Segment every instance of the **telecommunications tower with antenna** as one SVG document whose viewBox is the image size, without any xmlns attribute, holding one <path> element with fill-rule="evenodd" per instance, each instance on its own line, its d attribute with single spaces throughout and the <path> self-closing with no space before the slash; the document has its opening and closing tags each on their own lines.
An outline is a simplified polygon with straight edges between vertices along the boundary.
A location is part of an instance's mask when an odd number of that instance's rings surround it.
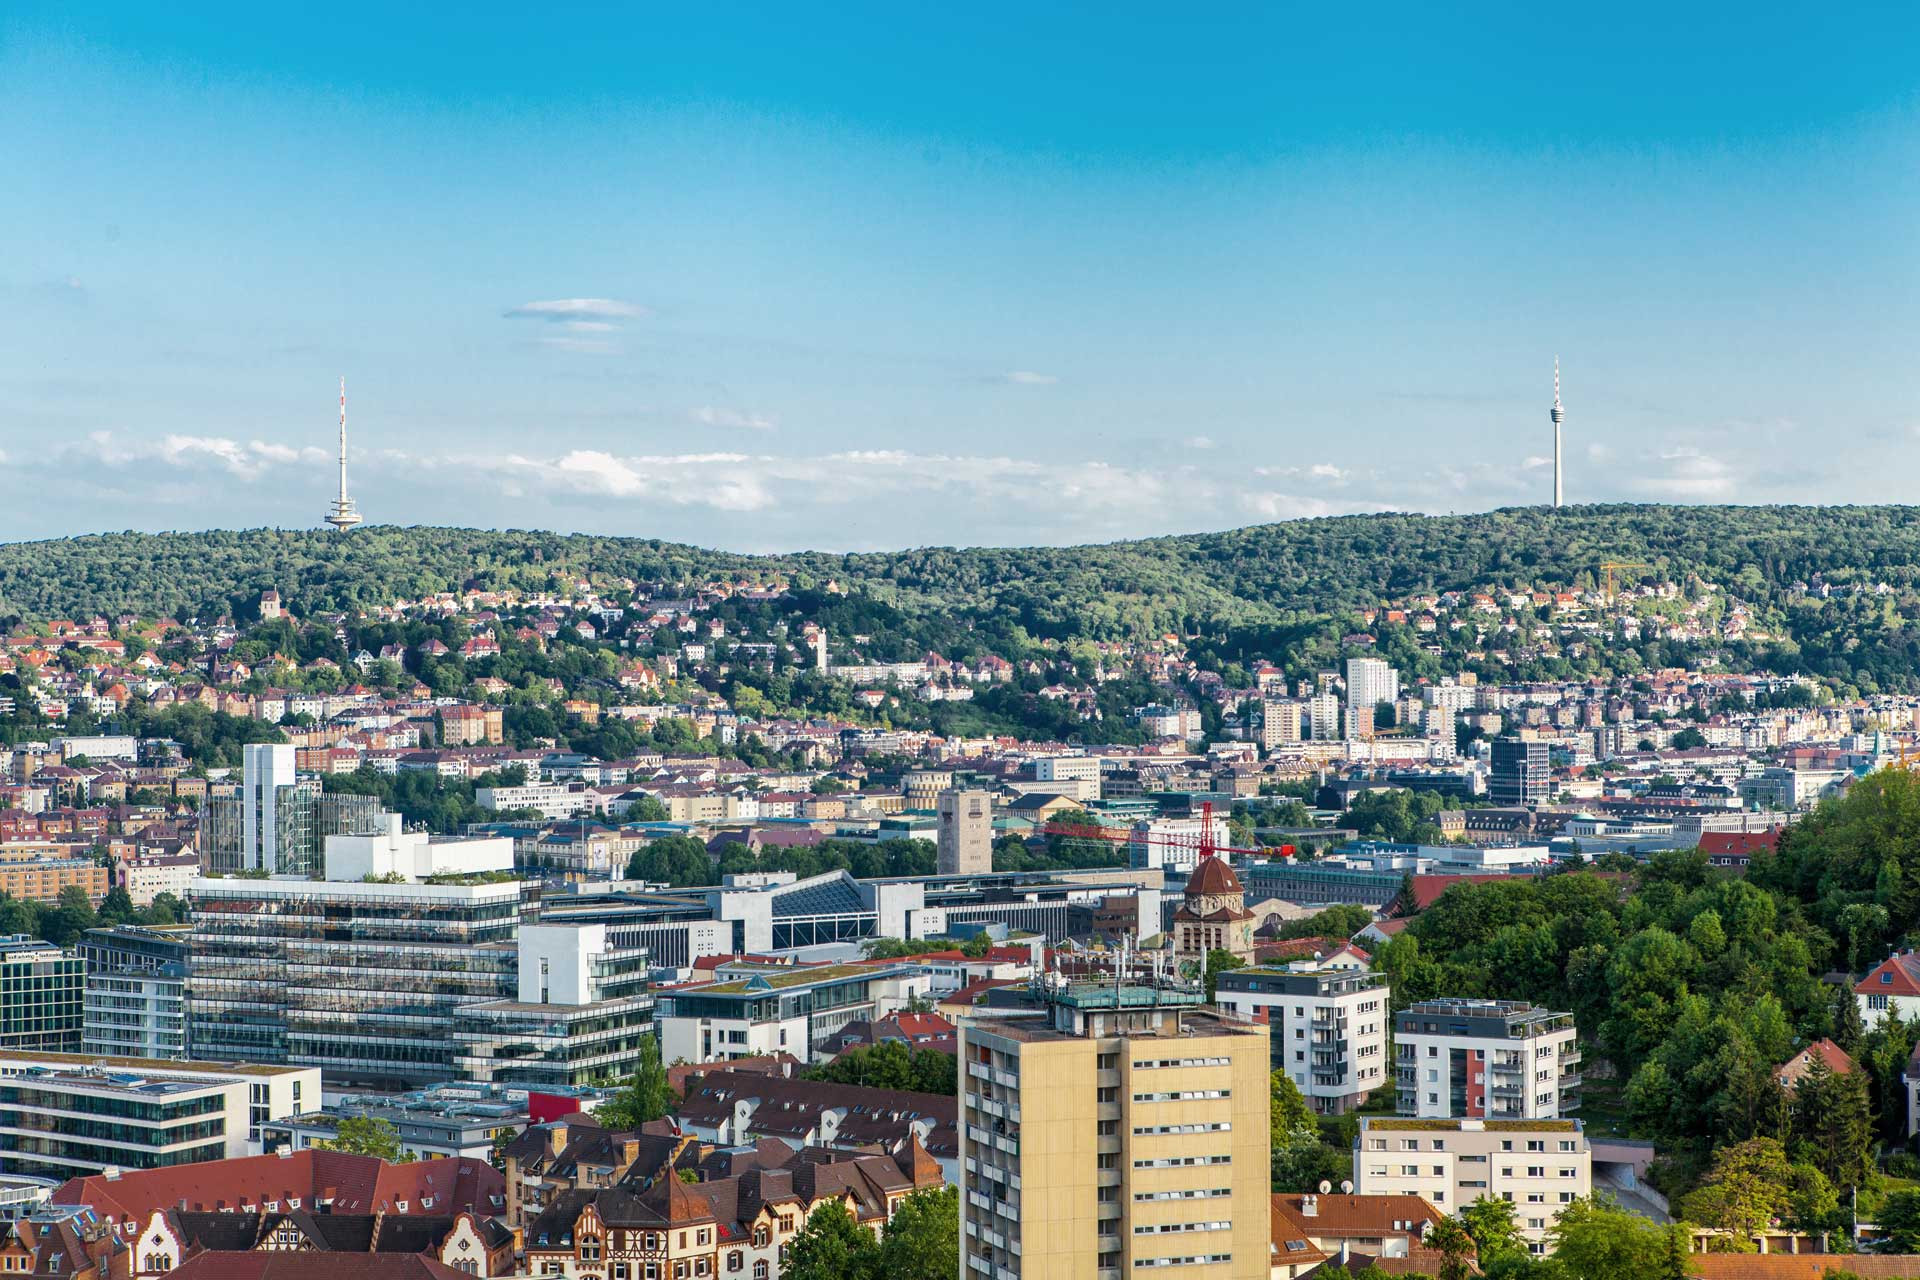
<svg viewBox="0 0 1920 1280">
<path fill-rule="evenodd" d="M 338 475 L 338 495 L 324 520 L 342 533 L 361 523 L 362 518 L 348 492 L 347 483 L 347 458 L 345 381 L 343 376 L 340 380 L 339 402 Z"/>
<path fill-rule="evenodd" d="M 1562 427 L 1564 412 L 1560 396 L 1560 373 L 1557 354 L 1554 363 L 1554 399 L 1550 414 L 1553 430 L 1553 507 L 1558 510 L 1563 504 L 1562 470 Z"/>
</svg>

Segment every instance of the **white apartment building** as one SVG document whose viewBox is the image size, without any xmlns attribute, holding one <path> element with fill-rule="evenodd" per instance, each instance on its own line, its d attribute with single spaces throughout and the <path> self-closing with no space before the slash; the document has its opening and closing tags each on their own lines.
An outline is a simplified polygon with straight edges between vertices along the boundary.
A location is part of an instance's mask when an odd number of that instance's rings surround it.
<svg viewBox="0 0 1920 1280">
<path fill-rule="evenodd" d="M 1541 1120 L 1559 1118 L 1578 1107 L 1581 1077 L 1573 1016 L 1517 1002 L 1471 999 L 1443 999 L 1412 1004 L 1395 1016 L 1396 1078 L 1399 1115 L 1427 1119 Z"/>
<path fill-rule="evenodd" d="M 1354 1154 L 1354 1189 L 1358 1195 L 1395 1194 L 1418 1195 L 1450 1215 L 1484 1197 L 1512 1203 L 1517 1229 L 1535 1254 L 1545 1253 L 1547 1238 L 1562 1208 L 1577 1198 L 1589 1196 L 1592 1189 L 1591 1150 L 1577 1120 L 1504 1121 L 1461 1119 L 1449 1122 L 1362 1117 Z"/>
<path fill-rule="evenodd" d="M 1335 740 L 1341 736 L 1341 702 L 1336 694 L 1323 690 L 1307 700 L 1308 720 L 1313 740 Z"/>
<path fill-rule="evenodd" d="M 1043 756 L 1034 760 L 1035 779 L 1044 782 L 1065 781 L 1069 780 L 1098 782 L 1101 770 L 1101 760 L 1097 757 L 1078 755 L 1074 756 Z"/>
<path fill-rule="evenodd" d="M 559 783 L 531 783 L 523 785 L 476 788 L 475 801 L 483 807 L 499 812 L 518 810 L 535 810 L 548 819 L 564 819 L 586 815 L 591 812 L 594 797 L 587 791 Z"/>
<path fill-rule="evenodd" d="M 1348 659 L 1346 667 L 1348 733 L 1350 737 L 1371 737 L 1374 724 L 1374 713 L 1379 704 L 1398 702 L 1400 685 L 1398 673 L 1390 663 L 1378 658 L 1357 657 Z"/>
<path fill-rule="evenodd" d="M 1221 1008 L 1268 1027 L 1272 1070 L 1285 1071 L 1318 1114 L 1342 1114 L 1362 1105 L 1372 1091 L 1391 1084 L 1387 1043 L 1389 987 L 1374 975 L 1337 960 L 1328 964 L 1309 963 L 1287 968 L 1252 967 L 1222 972 L 1217 981 L 1216 1003 Z"/>
<path fill-rule="evenodd" d="M 116 872 L 134 906 L 149 906 L 162 892 L 184 898 L 201 869 L 199 854 L 189 849 L 177 854 L 147 853 L 121 860 L 117 863 Z"/>
<path fill-rule="evenodd" d="M 1425 686 L 1420 692 L 1426 707 L 1455 715 L 1471 710 L 1477 705 L 1479 690 L 1477 686 L 1443 683 Z"/>
</svg>

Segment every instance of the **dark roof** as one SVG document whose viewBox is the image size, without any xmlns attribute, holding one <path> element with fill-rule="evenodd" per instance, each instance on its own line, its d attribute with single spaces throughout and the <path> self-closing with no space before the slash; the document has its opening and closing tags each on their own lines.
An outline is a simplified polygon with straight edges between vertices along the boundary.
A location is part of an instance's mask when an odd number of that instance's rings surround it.
<svg viewBox="0 0 1920 1280">
<path fill-rule="evenodd" d="M 804 1139 L 826 1111 L 840 1112 L 836 1143 L 840 1146 L 880 1145 L 890 1151 L 904 1150 L 916 1121 L 933 1126 L 925 1141 L 933 1152 L 957 1155 L 957 1103 L 955 1097 L 786 1078 L 716 1071 L 690 1081 L 678 1113 L 683 1123 L 713 1129 L 732 1121 L 738 1101 L 758 1102 L 748 1123 L 753 1135 Z"/>
<path fill-rule="evenodd" d="M 170 1280 L 470 1280 L 457 1270 L 419 1254 L 397 1254 L 383 1253 L 345 1254 L 310 1252 L 209 1251 L 189 1258 L 169 1274 Z"/>
</svg>

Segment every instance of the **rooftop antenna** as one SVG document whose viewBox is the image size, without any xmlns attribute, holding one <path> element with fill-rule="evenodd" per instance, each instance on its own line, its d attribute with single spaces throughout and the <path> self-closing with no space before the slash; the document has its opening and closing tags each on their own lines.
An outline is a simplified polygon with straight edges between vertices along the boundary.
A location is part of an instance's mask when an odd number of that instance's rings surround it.
<svg viewBox="0 0 1920 1280">
<path fill-rule="evenodd" d="M 345 381 L 343 375 L 340 380 L 339 403 L 339 446 L 338 469 L 339 485 L 338 496 L 324 520 L 342 534 L 361 522 L 362 518 L 348 492 L 346 473 L 347 466 Z"/>
<path fill-rule="evenodd" d="M 1557 511 L 1562 505 L 1563 499 L 1562 476 L 1562 426 L 1564 411 L 1560 396 L 1560 373 L 1557 354 L 1554 361 L 1554 400 L 1550 415 L 1554 430 L 1553 463 L 1553 506 Z"/>
</svg>

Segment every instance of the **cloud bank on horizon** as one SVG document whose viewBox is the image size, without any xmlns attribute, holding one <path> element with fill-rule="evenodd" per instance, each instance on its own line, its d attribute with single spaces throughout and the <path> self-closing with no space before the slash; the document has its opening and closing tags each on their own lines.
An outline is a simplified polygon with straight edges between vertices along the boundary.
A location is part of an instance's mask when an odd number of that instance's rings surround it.
<svg viewBox="0 0 1920 1280">
<path fill-rule="evenodd" d="M 348 376 L 353 491 L 370 521 L 543 527 L 652 536 L 745 550 L 1082 542 L 1373 510 L 1468 511 L 1548 498 L 1553 357 L 1563 360 L 1569 501 L 1906 502 L 1920 458 L 1920 177 L 1920 6 L 1859 16 L 1708 6 L 1679 23 L 1653 3 L 1536 23 L 1390 3 L 1390 12 L 1250 10 L 1166 23 L 1118 10 L 1012 8 L 964 23 L 893 8 L 878 19 L 768 8 L 751 22 L 696 9 L 464 16 L 339 0 L 329 14 L 341 30 L 379 27 L 381 40 L 314 40 L 298 15 L 220 0 L 165 13 L 125 0 L 80 7 L 24 0 L 0 8 L 0 244 L 0 539 L 104 530 L 317 524 L 331 495 L 335 377 Z"/>
</svg>

